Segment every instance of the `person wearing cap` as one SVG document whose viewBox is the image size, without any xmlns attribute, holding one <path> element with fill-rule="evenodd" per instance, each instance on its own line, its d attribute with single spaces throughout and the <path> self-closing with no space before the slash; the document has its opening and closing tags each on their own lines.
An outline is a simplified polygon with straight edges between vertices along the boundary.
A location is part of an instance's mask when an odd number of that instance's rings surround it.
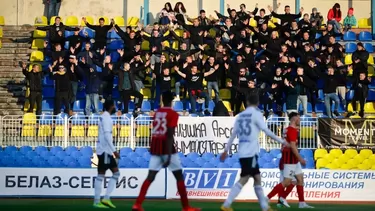
<svg viewBox="0 0 375 211">
<path fill-rule="evenodd" d="M 30 106 L 27 112 L 32 113 L 36 105 L 36 115 L 41 115 L 42 113 L 42 89 L 43 77 L 43 73 L 40 69 L 39 65 L 37 64 L 33 64 L 30 72 L 27 68 L 27 64 L 24 62 L 22 62 L 22 71 L 26 78 L 29 84 L 30 93 L 29 96 L 29 104 Z"/>
<path fill-rule="evenodd" d="M 362 42 L 358 42 L 357 45 L 357 49 L 352 55 L 352 60 L 353 74 L 354 76 L 358 76 L 359 73 L 364 72 L 367 76 L 368 67 L 368 63 L 367 61 L 370 55 L 366 50 L 364 47 Z"/>
<path fill-rule="evenodd" d="M 101 49 L 102 49 L 106 46 L 107 42 L 107 34 L 109 30 L 111 30 L 114 24 L 114 20 L 112 18 L 110 24 L 111 25 L 103 25 L 105 24 L 105 20 L 102 16 L 99 20 L 99 25 L 94 26 L 87 22 L 86 17 L 83 17 L 82 19 L 85 23 L 87 27 L 95 31 L 95 43 L 94 45 L 96 50 Z"/>
<path fill-rule="evenodd" d="M 357 21 L 354 15 L 354 9 L 352 8 L 351 7 L 348 11 L 347 15 L 344 19 L 344 24 L 343 22 L 344 28 L 344 30 L 347 31 L 351 29 L 353 27 L 357 26 Z"/>
<path fill-rule="evenodd" d="M 311 23 L 315 22 L 318 29 L 320 29 L 322 25 L 323 19 L 324 19 L 322 15 L 321 16 L 320 12 L 318 12 L 317 8 L 313 7 L 315 8 L 312 8 L 312 13 L 310 15 L 310 23 Z"/>
<path fill-rule="evenodd" d="M 50 72 L 50 76 L 54 81 L 55 79 L 55 90 L 54 111 L 54 115 L 58 115 L 61 111 L 61 106 L 64 105 L 64 113 L 69 114 L 70 109 L 69 98 L 69 91 L 71 87 L 69 86 L 70 82 L 70 70 L 67 74 L 67 68 L 63 65 L 59 65 L 57 71 L 53 71 L 55 65 L 49 66 Z"/>
</svg>

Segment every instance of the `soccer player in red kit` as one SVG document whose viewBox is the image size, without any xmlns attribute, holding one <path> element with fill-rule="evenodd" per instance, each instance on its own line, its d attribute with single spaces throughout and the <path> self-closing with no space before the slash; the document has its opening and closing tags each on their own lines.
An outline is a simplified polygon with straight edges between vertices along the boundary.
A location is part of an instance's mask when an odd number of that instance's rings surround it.
<svg viewBox="0 0 375 211">
<path fill-rule="evenodd" d="M 306 162 L 299 153 L 297 147 L 298 135 L 299 131 L 298 130 L 300 123 L 300 117 L 298 113 L 293 112 L 289 114 L 289 118 L 290 122 L 289 127 L 286 128 L 285 133 L 285 137 L 286 141 L 290 144 L 290 147 L 282 147 L 282 156 L 283 172 L 282 170 L 283 181 L 274 187 L 272 191 L 268 195 L 269 200 L 277 194 L 280 196 L 279 200 L 285 207 L 290 207 L 286 200 L 286 194 L 285 189 L 291 185 L 293 179 L 296 178 L 297 182 L 297 190 L 299 201 L 299 208 L 314 208 L 306 203 L 304 199 L 303 174 L 301 165 L 305 165 Z"/>
<path fill-rule="evenodd" d="M 174 138 L 175 128 L 177 127 L 179 115 L 170 107 L 175 96 L 169 91 L 162 93 L 162 99 L 164 107 L 160 108 L 155 114 L 153 122 L 151 146 L 150 149 L 151 157 L 149 163 L 149 173 L 141 188 L 140 193 L 132 209 L 134 211 L 143 211 L 142 204 L 146 196 L 149 187 L 154 180 L 159 170 L 164 167 L 168 167 L 173 173 L 177 182 L 177 187 L 181 200 L 183 211 L 200 211 L 200 208 L 193 208 L 189 206 L 185 184 L 180 160 L 174 145 Z"/>
</svg>

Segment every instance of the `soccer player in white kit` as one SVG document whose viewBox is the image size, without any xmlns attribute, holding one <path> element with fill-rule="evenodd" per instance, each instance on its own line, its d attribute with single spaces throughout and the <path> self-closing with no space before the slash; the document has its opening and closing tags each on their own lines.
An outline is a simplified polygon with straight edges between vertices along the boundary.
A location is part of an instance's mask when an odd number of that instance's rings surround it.
<svg viewBox="0 0 375 211">
<path fill-rule="evenodd" d="M 110 200 L 110 196 L 116 186 L 117 181 L 120 175 L 117 163 L 114 157 L 119 158 L 119 155 L 115 148 L 113 144 L 113 138 L 112 134 L 113 122 L 111 116 L 111 114 L 115 112 L 115 106 L 113 100 L 106 100 L 104 104 L 104 113 L 100 116 L 98 133 L 99 132 L 96 151 L 98 158 L 98 175 L 95 180 L 95 187 L 94 208 L 117 208 Z M 104 200 L 100 200 L 101 196 L 102 187 L 105 174 L 109 168 L 113 174 L 109 181 L 106 193 L 103 199 Z"/>
<path fill-rule="evenodd" d="M 262 211 L 270 211 L 272 210 L 269 205 L 267 196 L 265 197 L 261 183 L 261 179 L 258 161 L 258 155 L 260 150 L 259 143 L 259 135 L 260 131 L 264 131 L 266 135 L 270 136 L 273 139 L 282 144 L 286 144 L 286 142 L 278 137 L 271 131 L 268 128 L 264 120 L 263 114 L 258 110 L 259 96 L 257 92 L 250 94 L 247 98 L 247 106 L 246 110 L 240 113 L 237 117 L 234 125 L 233 132 L 229 140 L 225 150 L 220 159 L 223 161 L 227 156 L 233 142 L 238 135 L 239 143 L 238 151 L 241 167 L 241 177 L 237 183 L 232 188 L 226 200 L 222 206 L 220 211 L 233 211 L 231 204 L 239 194 L 244 186 L 248 181 L 250 177 L 254 177 L 254 190 L 259 201 Z"/>
</svg>

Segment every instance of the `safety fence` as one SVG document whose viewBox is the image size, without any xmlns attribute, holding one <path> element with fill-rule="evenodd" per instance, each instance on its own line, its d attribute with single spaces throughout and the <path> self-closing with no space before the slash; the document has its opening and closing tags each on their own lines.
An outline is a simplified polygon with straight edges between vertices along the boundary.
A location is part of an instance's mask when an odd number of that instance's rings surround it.
<svg viewBox="0 0 375 211">
<path fill-rule="evenodd" d="M 40 146 L 45 146 L 49 147 L 58 146 L 66 147 L 71 146 L 81 147 L 86 146 L 96 147 L 98 132 L 98 123 L 101 115 L 83 116 L 85 115 L 75 115 L 71 117 L 64 115 L 46 115 L 36 116 L 32 114 L 26 114 L 22 116 L 5 116 L 1 118 L 0 141 L 1 146 L 29 146 L 33 147 Z M 234 117 L 180 117 L 175 135 L 175 139 L 177 148 L 184 153 L 195 152 L 201 153 L 208 152 L 218 153 L 224 149 L 232 131 L 235 119 Z M 149 147 L 152 127 L 152 117 L 145 115 L 141 115 L 136 118 L 130 115 L 117 116 L 113 115 L 113 130 L 112 132 L 115 146 L 119 149 L 125 147 L 137 148 L 138 147 Z M 299 148 L 312 149 L 317 148 L 317 118 L 301 118 L 300 131 Z M 285 118 L 271 118 L 265 121 L 271 131 L 282 138 L 284 129 L 288 126 L 288 120 Z M 280 148 L 280 144 L 261 133 L 259 139 L 260 147 L 267 149 Z M 232 149 L 236 151 L 238 142 L 235 141 Z"/>
</svg>

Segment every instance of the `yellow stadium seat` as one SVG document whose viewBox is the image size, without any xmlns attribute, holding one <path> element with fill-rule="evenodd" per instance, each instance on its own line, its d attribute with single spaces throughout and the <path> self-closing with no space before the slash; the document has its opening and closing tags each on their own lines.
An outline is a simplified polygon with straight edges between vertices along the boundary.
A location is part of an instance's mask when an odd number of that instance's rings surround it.
<svg viewBox="0 0 375 211">
<path fill-rule="evenodd" d="M 323 158 L 324 159 L 328 162 L 331 163 L 335 158 L 335 156 L 331 154 L 325 154 Z"/>
<path fill-rule="evenodd" d="M 122 16 L 118 16 L 114 18 L 115 23 L 120 27 L 124 27 L 125 25 L 125 21 L 123 17 Z"/>
<path fill-rule="evenodd" d="M 275 28 L 276 26 L 273 22 L 269 21 L 268 23 L 268 27 L 271 28 Z"/>
<path fill-rule="evenodd" d="M 330 163 L 326 165 L 325 168 L 332 170 L 340 169 L 338 168 L 340 167 L 332 163 Z"/>
<path fill-rule="evenodd" d="M 335 158 L 339 158 L 343 153 L 340 149 L 334 149 L 330 150 L 329 154 L 332 154 Z"/>
<path fill-rule="evenodd" d="M 322 158 L 327 154 L 328 154 L 327 150 L 325 149 L 317 149 L 316 151 L 315 149 L 314 155 L 314 159 L 317 160 L 318 158 Z"/>
<path fill-rule="evenodd" d="M 219 91 L 219 95 L 222 100 L 230 100 L 231 98 L 231 91 L 228 89 L 220 89 Z"/>
<path fill-rule="evenodd" d="M 229 101 L 223 101 L 224 106 L 226 107 L 229 112 L 233 111 L 231 109 L 231 105 Z"/>
<path fill-rule="evenodd" d="M 374 58 L 370 53 L 370 55 L 367 61 L 368 64 L 374 65 Z"/>
<path fill-rule="evenodd" d="M 331 163 L 339 167 L 340 169 L 342 165 L 345 164 L 342 160 L 338 159 L 334 159 Z"/>
<path fill-rule="evenodd" d="M 150 130 L 150 126 L 148 125 L 137 125 L 136 132 L 136 137 L 150 137 L 151 133 Z"/>
<path fill-rule="evenodd" d="M 101 16 L 97 18 L 97 24 L 99 24 L 99 20 L 100 18 L 104 18 L 104 25 L 109 25 L 110 23 L 110 19 L 108 17 L 104 16 Z"/>
<path fill-rule="evenodd" d="M 151 99 L 151 90 L 148 88 L 144 88 L 140 90 L 141 94 L 145 95 L 144 96 L 144 99 Z"/>
<path fill-rule="evenodd" d="M 29 110 L 30 106 L 29 100 L 26 100 L 24 104 L 24 111 L 27 112 Z M 33 110 L 35 113 L 37 106 L 35 103 Z M 26 93 L 26 97 L 30 96 L 29 95 L 29 93 Z"/>
<path fill-rule="evenodd" d="M 207 82 L 204 78 L 202 82 L 204 88 L 205 87 L 207 86 Z"/>
<path fill-rule="evenodd" d="M 161 44 L 165 45 L 163 46 L 166 47 L 170 48 L 170 44 L 169 41 L 165 41 Z"/>
<path fill-rule="evenodd" d="M 29 137 L 32 136 L 32 137 L 36 136 L 36 129 L 34 125 L 23 125 L 22 127 L 22 131 L 21 136 L 25 137 Z"/>
<path fill-rule="evenodd" d="M 361 149 L 359 154 L 366 159 L 368 159 L 372 154 L 373 156 L 373 154 L 372 150 L 368 149 Z"/>
<path fill-rule="evenodd" d="M 348 155 L 343 154 L 337 158 L 340 159 L 342 161 L 344 162 L 342 163 L 347 163 L 347 161 L 351 159 Z"/>
<path fill-rule="evenodd" d="M 177 29 L 174 31 L 177 36 L 182 37 L 184 32 L 184 30 L 178 29 Z"/>
<path fill-rule="evenodd" d="M 98 126 L 96 125 L 89 125 L 88 127 L 88 131 L 87 136 L 90 137 L 97 137 L 98 135 Z"/>
<path fill-rule="evenodd" d="M 36 17 L 34 22 L 34 26 L 47 26 L 48 24 L 48 20 L 46 16 L 39 16 L 41 17 Z"/>
<path fill-rule="evenodd" d="M 355 116 L 351 116 L 348 118 L 355 119 L 360 119 L 362 118 L 358 115 L 353 115 Z"/>
<path fill-rule="evenodd" d="M 85 130 L 83 125 L 73 125 L 71 129 L 71 137 L 84 137 L 85 135 Z"/>
<path fill-rule="evenodd" d="M 311 127 L 302 127 L 304 126 L 300 127 L 300 138 L 303 139 L 313 139 L 315 134 L 314 129 Z"/>
<path fill-rule="evenodd" d="M 352 64 L 352 54 L 347 54 L 345 57 L 345 65 L 349 65 Z"/>
<path fill-rule="evenodd" d="M 120 137 L 130 137 L 131 129 L 130 125 L 122 125 L 120 128 Z"/>
<path fill-rule="evenodd" d="M 22 122 L 24 124 L 34 124 L 32 125 L 36 124 L 37 117 L 36 116 L 34 113 L 28 113 L 24 114 Z"/>
<path fill-rule="evenodd" d="M 364 164 L 369 165 L 370 166 L 375 165 L 375 160 L 367 159 L 366 159 L 361 163 Z"/>
<path fill-rule="evenodd" d="M 30 61 L 33 62 L 39 62 L 44 61 L 44 56 L 43 52 L 39 51 L 33 51 L 30 56 Z"/>
<path fill-rule="evenodd" d="M 145 51 L 149 51 L 150 50 L 150 46 L 149 41 L 145 40 L 143 40 L 141 44 L 141 49 Z"/>
<path fill-rule="evenodd" d="M 95 24 L 94 23 L 94 18 L 90 16 L 85 16 L 87 22 L 91 25 Z M 81 26 L 86 26 L 85 22 L 81 19 Z"/>
<path fill-rule="evenodd" d="M 0 26 L 4 26 L 5 25 L 5 21 L 4 16 L 0 16 Z"/>
<path fill-rule="evenodd" d="M 216 32 L 212 27 L 209 31 L 210 36 L 213 38 L 217 37 L 216 36 Z"/>
<path fill-rule="evenodd" d="M 253 27 L 257 27 L 257 23 L 255 19 L 253 18 L 251 18 L 249 22 L 249 25 Z"/>
<path fill-rule="evenodd" d="M 272 24 L 273 23 L 280 23 L 280 19 L 273 17 L 271 19 Z"/>
<path fill-rule="evenodd" d="M 375 71 L 374 66 L 370 65 L 368 67 L 368 76 L 371 76 L 369 77 L 374 76 L 375 76 Z"/>
<path fill-rule="evenodd" d="M 375 161 L 375 154 L 373 154 L 369 156 L 368 159 Z"/>
<path fill-rule="evenodd" d="M 348 76 L 352 76 L 353 74 L 353 69 L 351 67 L 348 71 Z"/>
<path fill-rule="evenodd" d="M 375 165 L 373 165 L 371 169 L 371 170 L 375 170 Z"/>
<path fill-rule="evenodd" d="M 0 38 L 4 37 L 3 36 L 3 30 L 4 29 L 0 28 Z"/>
<path fill-rule="evenodd" d="M 35 39 L 32 41 L 32 45 L 31 47 L 33 50 L 44 49 L 44 40 L 40 39 Z"/>
<path fill-rule="evenodd" d="M 2 41 L 0 39 L 0 50 L 2 47 Z"/>
<path fill-rule="evenodd" d="M 319 169 L 324 168 L 330 163 L 328 161 L 322 158 L 319 158 L 316 162 L 316 168 Z"/>
<path fill-rule="evenodd" d="M 139 22 L 139 18 L 137 17 L 131 17 L 128 21 L 128 26 L 135 27 L 137 26 Z"/>
<path fill-rule="evenodd" d="M 366 158 L 359 154 L 358 154 L 352 158 L 355 160 L 357 160 L 359 164 L 363 162 Z"/>
<path fill-rule="evenodd" d="M 52 16 L 50 19 L 50 25 L 54 25 L 55 23 L 55 18 L 58 16 Z M 63 22 L 63 19 L 60 17 L 61 22 Z"/>
<path fill-rule="evenodd" d="M 28 97 L 29 97 L 30 93 L 30 88 L 28 88 L 30 87 L 26 88 L 26 91 L 25 96 Z M 30 70 L 29 69 L 29 71 L 30 71 Z"/>
<path fill-rule="evenodd" d="M 118 132 L 117 131 L 117 127 L 115 126 L 113 126 L 112 132 L 112 136 L 115 137 L 117 137 Z"/>
<path fill-rule="evenodd" d="M 353 168 L 356 168 L 358 164 L 359 164 L 357 160 L 353 159 L 351 159 L 347 161 L 347 164 L 349 164 L 353 166 Z"/>
<path fill-rule="evenodd" d="M 172 41 L 172 49 L 177 50 L 179 49 L 179 42 L 175 40 L 176 41 Z"/>
<path fill-rule="evenodd" d="M 353 158 L 359 153 L 354 149 L 347 149 L 344 154 L 348 155 L 350 159 L 351 158 Z"/>
<path fill-rule="evenodd" d="M 40 125 L 38 132 L 38 136 L 41 137 L 48 137 L 52 136 L 52 129 L 50 125 Z"/>
<path fill-rule="evenodd" d="M 78 18 L 75 16 L 71 16 L 67 17 L 64 24 L 68 26 L 78 26 L 79 24 Z"/>
<path fill-rule="evenodd" d="M 350 170 L 354 167 L 350 164 L 344 164 L 342 165 L 341 165 L 340 169 L 343 170 Z"/>
<path fill-rule="evenodd" d="M 368 170 L 372 167 L 366 164 L 360 164 L 357 166 L 358 170 Z"/>
<path fill-rule="evenodd" d="M 65 130 L 63 125 L 57 125 L 55 126 L 54 135 L 56 137 L 64 137 L 65 135 Z"/>
<path fill-rule="evenodd" d="M 369 19 L 367 18 L 362 18 L 358 20 L 358 28 L 371 28 L 371 23 Z"/>
<path fill-rule="evenodd" d="M 47 36 L 47 32 L 45 31 L 38 30 L 34 30 L 33 34 L 33 38 L 45 38 Z"/>
</svg>

